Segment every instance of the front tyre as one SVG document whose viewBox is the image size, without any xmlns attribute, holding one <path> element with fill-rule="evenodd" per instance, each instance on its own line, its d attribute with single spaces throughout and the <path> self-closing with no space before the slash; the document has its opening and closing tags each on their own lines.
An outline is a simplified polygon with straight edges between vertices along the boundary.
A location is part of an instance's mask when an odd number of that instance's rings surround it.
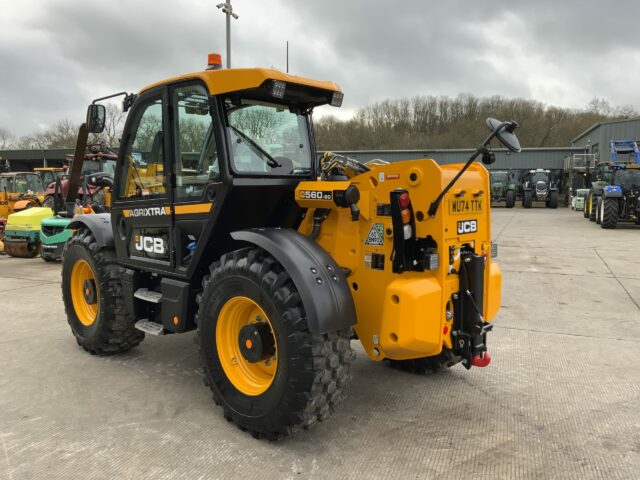
<svg viewBox="0 0 640 480">
<path fill-rule="evenodd" d="M 117 264 L 115 254 L 112 250 L 98 247 L 94 236 L 88 229 L 82 228 L 65 243 L 62 266 L 62 295 L 68 322 L 79 345 L 91 354 L 106 355 L 126 351 L 138 345 L 144 338 L 144 334 L 133 327 L 135 320 L 128 314 L 124 301 L 121 280 L 122 276 L 121 267 Z"/>
<path fill-rule="evenodd" d="M 261 249 L 243 249 L 224 255 L 219 262 L 213 264 L 203 282 L 203 292 L 198 297 L 198 341 L 205 382 L 213 392 L 214 400 L 223 407 L 225 417 L 243 430 L 248 430 L 257 438 L 277 439 L 326 418 L 343 398 L 342 392 L 349 378 L 349 370 L 354 354 L 350 346 L 351 328 L 324 334 L 310 333 L 304 307 L 290 276 L 276 260 Z"/>
<path fill-rule="evenodd" d="M 619 201 L 617 198 L 609 198 L 603 197 L 601 203 L 601 227 L 605 229 L 615 229 L 618 221 Z"/>
<path fill-rule="evenodd" d="M 506 207 L 509 208 L 513 208 L 515 205 L 515 192 L 512 190 L 508 190 L 506 194 Z"/>
</svg>

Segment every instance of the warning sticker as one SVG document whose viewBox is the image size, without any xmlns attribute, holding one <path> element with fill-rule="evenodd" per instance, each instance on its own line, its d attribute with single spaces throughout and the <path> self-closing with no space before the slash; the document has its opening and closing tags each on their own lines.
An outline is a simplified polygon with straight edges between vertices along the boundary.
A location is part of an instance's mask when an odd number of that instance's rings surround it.
<svg viewBox="0 0 640 480">
<path fill-rule="evenodd" d="M 384 246 L 384 236 L 383 238 L 384 227 L 382 223 L 376 223 L 371 226 L 371 228 L 365 241 L 365 245 L 380 246 Z"/>
</svg>

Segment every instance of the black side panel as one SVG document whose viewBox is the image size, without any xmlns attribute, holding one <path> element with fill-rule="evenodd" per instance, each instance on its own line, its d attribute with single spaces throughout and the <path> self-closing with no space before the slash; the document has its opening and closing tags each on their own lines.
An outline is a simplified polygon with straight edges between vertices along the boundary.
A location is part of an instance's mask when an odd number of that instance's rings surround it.
<svg viewBox="0 0 640 480">
<path fill-rule="evenodd" d="M 101 214 L 79 215 L 74 217 L 73 221 L 65 229 L 77 229 L 86 226 L 93 234 L 99 247 L 106 247 L 113 248 L 114 246 L 113 232 L 111 222 L 111 215 L 107 213 Z"/>
<path fill-rule="evenodd" d="M 162 323 L 165 330 L 176 332 L 183 332 L 193 327 L 193 312 L 189 312 L 189 306 L 196 304 L 190 300 L 190 285 L 189 283 L 164 277 L 161 281 L 161 291 L 162 295 L 161 314 Z M 174 317 L 176 317 L 176 323 L 174 323 Z"/>
<path fill-rule="evenodd" d="M 275 257 L 284 267 L 291 277 L 302 299 L 307 315 L 310 330 L 314 333 L 327 333 L 350 327 L 356 323 L 356 316 L 354 302 L 343 272 L 327 252 L 310 239 L 291 229 L 257 229 L 231 232 L 233 239 L 251 243 L 261 247 Z"/>
</svg>

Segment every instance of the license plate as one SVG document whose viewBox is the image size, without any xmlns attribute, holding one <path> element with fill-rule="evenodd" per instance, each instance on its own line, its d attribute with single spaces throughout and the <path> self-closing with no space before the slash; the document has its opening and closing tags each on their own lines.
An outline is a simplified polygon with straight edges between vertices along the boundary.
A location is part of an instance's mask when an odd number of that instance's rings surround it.
<svg viewBox="0 0 640 480">
<path fill-rule="evenodd" d="M 453 199 L 449 201 L 449 214 L 454 215 L 462 215 L 480 213 L 482 212 L 483 204 L 483 199 Z"/>
</svg>

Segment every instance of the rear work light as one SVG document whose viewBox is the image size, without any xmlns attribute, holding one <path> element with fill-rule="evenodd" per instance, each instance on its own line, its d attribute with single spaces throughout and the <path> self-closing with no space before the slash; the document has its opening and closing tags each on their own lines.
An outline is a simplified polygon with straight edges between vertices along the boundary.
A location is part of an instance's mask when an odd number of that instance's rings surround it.
<svg viewBox="0 0 640 480">
<path fill-rule="evenodd" d="M 285 92 L 286 88 L 286 83 L 282 81 L 278 80 L 273 80 L 271 86 L 271 95 L 276 98 L 283 99 L 284 97 Z"/>
<path fill-rule="evenodd" d="M 341 107 L 343 101 L 344 95 L 342 92 L 334 92 L 331 99 L 330 105 L 336 107 Z"/>
</svg>

